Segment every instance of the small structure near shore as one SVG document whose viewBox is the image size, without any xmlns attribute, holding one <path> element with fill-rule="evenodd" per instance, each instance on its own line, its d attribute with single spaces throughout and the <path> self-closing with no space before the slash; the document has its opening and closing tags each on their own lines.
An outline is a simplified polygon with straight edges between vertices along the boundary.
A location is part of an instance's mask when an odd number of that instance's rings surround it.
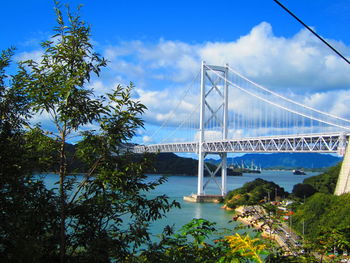
<svg viewBox="0 0 350 263">
<path fill-rule="evenodd" d="M 223 197 L 222 195 L 201 195 L 193 194 L 189 196 L 184 196 L 183 199 L 188 202 L 199 203 L 209 203 L 207 202 L 215 203 L 219 203 Z"/>
</svg>

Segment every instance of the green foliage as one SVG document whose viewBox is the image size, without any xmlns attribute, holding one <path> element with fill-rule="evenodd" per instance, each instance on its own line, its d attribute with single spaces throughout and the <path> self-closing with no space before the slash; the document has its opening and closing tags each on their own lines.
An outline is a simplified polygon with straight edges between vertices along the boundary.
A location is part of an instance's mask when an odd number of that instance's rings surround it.
<svg viewBox="0 0 350 263">
<path fill-rule="evenodd" d="M 262 201 L 267 200 L 269 195 L 271 200 L 274 200 L 276 192 L 278 197 L 287 196 L 288 194 L 284 189 L 272 182 L 266 181 L 260 178 L 258 178 L 251 182 L 245 183 L 242 187 L 229 192 L 226 196 L 224 202 L 227 206 L 231 208 L 235 208 L 242 205 L 253 205 L 258 204 Z"/>
<path fill-rule="evenodd" d="M 180 231 L 181 231 L 181 236 L 187 236 L 189 235 L 193 237 L 194 241 L 195 246 L 203 245 L 206 238 L 208 238 L 208 235 L 215 231 L 214 227 L 215 223 L 210 222 L 204 219 L 193 219 L 193 220 L 183 226 Z"/>
<path fill-rule="evenodd" d="M 179 233 L 173 234 L 171 228 L 162 234 L 161 239 L 159 243 L 155 243 L 143 251 L 140 255 L 130 258 L 128 262 L 147 262 L 151 263 L 155 262 L 174 263 L 202 263 L 219 262 L 223 263 L 256 262 L 261 262 L 262 255 L 266 254 L 265 246 L 261 240 L 247 236 L 236 235 L 218 239 L 211 243 L 206 243 L 207 237 L 216 232 L 215 224 L 203 219 L 194 219 L 179 230 Z"/>
<path fill-rule="evenodd" d="M 310 240 L 314 242 L 319 235 L 326 230 L 333 229 L 340 229 L 348 227 L 350 224 L 350 220 L 348 216 L 350 212 L 350 194 L 345 194 L 340 196 L 336 196 L 327 194 L 317 193 L 312 196 L 306 200 L 305 204 L 301 205 L 295 214 L 293 218 L 293 222 L 296 229 L 301 233 L 302 232 L 303 222 L 305 225 L 305 236 Z"/>
<path fill-rule="evenodd" d="M 28 261 L 39 262 L 124 262 L 150 242 L 149 224 L 162 217 L 170 208 L 180 206 L 177 202 L 170 202 L 165 195 L 149 198 L 145 194 L 164 182 L 164 178 L 151 182 L 147 181 L 144 171 L 150 167 L 148 154 L 136 161 L 127 150 L 125 144 L 143 124 L 140 116 L 147 107 L 131 98 L 132 84 L 127 87 L 117 86 L 113 92 L 105 97 L 94 97 L 93 91 L 85 87 L 93 74 L 98 74 L 107 61 L 94 52 L 90 40 L 90 29 L 78 15 L 73 15 L 68 8 L 67 16 L 63 16 L 56 2 L 57 26 L 51 40 L 42 43 L 44 51 L 40 61 L 26 61 L 21 63 L 19 73 L 11 79 L 13 84 L 10 89 L 2 85 L 0 90 L 1 108 L 0 136 L 1 214 L 0 242 L 0 254 L 5 261 L 20 262 Z M 60 178 L 58 192 L 48 191 L 40 181 L 29 175 L 36 170 L 58 171 Z M 56 128 L 54 132 L 43 131 L 39 124 L 31 129 L 26 122 L 31 112 L 36 114 L 44 112 L 48 113 Z M 78 159 L 83 163 L 88 172 L 80 183 L 70 176 L 70 162 Z M 87 124 L 97 125 L 98 130 L 85 130 L 81 135 L 81 140 L 76 147 L 76 151 L 71 151 L 67 146 L 67 140 Z M 9 63 L 13 50 L 9 50 L 2 53 L 0 60 L 0 84 L 6 83 L 4 69 Z"/>
<path fill-rule="evenodd" d="M 319 192 L 324 193 L 333 194 L 335 189 L 341 166 L 341 162 L 335 166 L 330 168 L 324 173 L 320 174 L 320 175 L 307 178 L 303 181 L 304 184 L 308 184 L 312 186 L 313 188 Z"/>
<path fill-rule="evenodd" d="M 104 98 L 101 97 L 96 99 L 93 96 L 93 92 L 85 87 L 90 80 L 92 74 L 98 75 L 102 67 L 106 65 L 105 59 L 93 52 L 93 47 L 90 42 L 90 29 L 78 15 L 73 15 L 68 8 L 66 16 L 63 15 L 59 7 L 59 3 L 57 1 L 55 9 L 57 20 L 57 25 L 54 29 L 54 34 L 48 41 L 42 42 L 43 54 L 40 61 L 29 60 L 20 63 L 20 70 L 19 74 L 20 83 L 19 90 L 28 97 L 29 104 L 33 112 L 38 114 L 45 112 L 50 115 L 57 130 L 53 135 L 59 144 L 58 159 L 56 165 L 53 165 L 52 169 L 57 169 L 60 176 L 59 190 L 60 200 L 59 206 L 60 214 L 60 261 L 65 262 L 67 243 L 67 214 L 68 210 L 67 203 L 67 192 L 73 187 L 67 179 L 67 155 L 65 150 L 66 142 L 72 132 L 76 131 L 84 125 L 92 123 L 101 119 L 101 115 L 106 113 L 106 109 L 104 105 Z"/>
<path fill-rule="evenodd" d="M 336 250 L 340 252 L 347 251 L 350 249 L 350 241 L 349 237 L 350 233 L 350 228 L 349 226 L 345 228 L 339 228 L 335 229 L 335 228 L 324 230 L 323 230 L 317 238 L 317 247 L 319 250 L 323 250 L 326 252 L 334 252 L 334 250 Z"/>
<path fill-rule="evenodd" d="M 299 233 L 305 233 L 306 244 L 308 248 L 313 251 L 317 251 L 322 258 L 328 253 L 334 253 L 335 250 L 341 253 L 344 251 L 349 250 L 350 234 L 349 227 L 350 223 L 349 219 L 350 207 L 349 203 L 350 199 L 350 194 L 344 194 L 340 196 L 333 196 L 341 166 L 341 163 L 340 163 L 334 167 L 329 168 L 326 172 L 320 175 L 308 178 L 304 180 L 304 186 L 308 185 L 315 189 L 318 192 L 307 198 L 305 203 L 299 206 L 295 214 L 292 218 L 294 227 Z M 313 191 L 311 188 L 310 194 Z"/>
<path fill-rule="evenodd" d="M 190 158 L 183 158 L 176 155 L 172 153 L 160 153 L 156 155 L 155 154 L 155 158 L 154 167 L 147 172 L 151 173 L 164 174 L 174 174 L 181 175 L 179 174 L 188 175 L 195 175 L 196 172 L 198 172 L 198 161 L 195 160 Z"/>
<path fill-rule="evenodd" d="M 18 81 L 18 75 L 8 79 L 5 73 L 6 66 L 9 66 L 13 50 L 9 49 L 1 53 L 0 60 L 0 202 L 1 206 L 0 219 L 0 254 L 2 262 L 38 262 L 51 261 L 52 256 L 56 253 L 57 221 L 57 217 L 56 198 L 53 192 L 47 190 L 41 181 L 31 175 L 31 173 L 39 164 L 36 158 L 32 158 L 32 150 L 34 142 L 30 140 L 23 129 L 27 124 L 27 119 L 30 115 L 28 111 L 27 98 L 17 89 Z"/>
<path fill-rule="evenodd" d="M 25 145 L 29 153 L 27 161 L 31 161 L 36 163 L 36 167 L 34 167 L 35 172 L 43 172 L 48 171 L 57 173 L 59 171 L 59 167 L 57 163 L 59 159 L 59 151 L 60 145 L 58 141 L 48 136 L 50 134 L 42 130 L 40 126 L 36 126 L 25 133 L 26 144 Z"/>
<path fill-rule="evenodd" d="M 316 191 L 313 186 L 312 186 L 309 184 L 298 184 L 294 185 L 292 192 L 293 195 L 300 198 L 305 198 L 309 197 L 315 193 Z"/>
</svg>

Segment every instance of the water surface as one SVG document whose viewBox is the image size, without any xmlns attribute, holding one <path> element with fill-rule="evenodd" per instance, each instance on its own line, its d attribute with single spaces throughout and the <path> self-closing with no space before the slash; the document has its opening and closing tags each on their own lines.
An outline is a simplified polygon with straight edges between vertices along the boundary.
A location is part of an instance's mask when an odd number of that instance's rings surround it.
<svg viewBox="0 0 350 263">
<path fill-rule="evenodd" d="M 223 204 L 205 203 L 191 203 L 183 201 L 183 196 L 197 192 L 197 177 L 193 176 L 168 176 L 168 180 L 164 183 L 148 194 L 150 197 L 165 194 L 172 200 L 178 201 L 181 205 L 181 209 L 174 208 L 168 213 L 166 217 L 159 220 L 152 224 L 151 231 L 154 234 L 159 234 L 166 225 L 175 225 L 175 229 L 179 229 L 183 225 L 187 223 L 194 218 L 203 218 L 217 223 L 217 228 L 222 229 L 224 228 L 233 229 L 236 223 L 228 223 L 232 218 L 232 212 L 220 208 Z M 257 178 L 261 178 L 268 181 L 272 181 L 284 188 L 286 191 L 291 192 L 295 184 L 301 183 L 305 178 L 319 174 L 317 173 L 308 172 L 307 175 L 293 175 L 292 171 L 276 171 L 266 170 L 259 174 L 243 174 L 243 176 L 229 176 L 227 182 L 227 189 L 232 190 L 241 187 L 244 183 L 252 181 Z M 57 188 L 58 175 L 49 174 L 44 176 L 45 184 L 50 188 Z M 207 187 L 206 192 L 208 194 L 219 194 L 220 192 L 217 186 L 214 182 L 210 182 Z M 153 181 L 160 177 L 158 175 L 149 175 L 147 180 Z M 216 178 L 218 184 L 222 184 L 220 178 Z M 82 176 L 78 176 L 78 178 L 82 178 Z"/>
<path fill-rule="evenodd" d="M 183 201 L 183 196 L 197 192 L 197 177 L 193 176 L 169 176 L 167 182 L 157 187 L 151 194 L 154 195 L 166 194 L 171 199 L 178 201 L 181 205 L 181 209 L 174 209 L 168 213 L 167 217 L 160 220 L 153 224 L 152 229 L 152 233 L 159 233 L 165 225 L 174 225 L 178 228 L 189 221 L 194 218 L 203 218 L 217 223 L 217 227 L 222 228 L 227 228 L 231 229 L 236 225 L 233 223 L 228 223 L 232 218 L 232 212 L 220 208 L 223 204 L 205 203 L 191 203 Z M 292 171 L 276 171 L 266 170 L 259 174 L 243 174 L 243 176 L 229 176 L 227 180 L 227 187 L 228 191 L 241 187 L 244 183 L 252 181 L 257 178 L 261 178 L 268 181 L 272 181 L 284 188 L 286 191 L 291 192 L 295 184 L 301 183 L 305 178 L 319 174 L 314 172 L 308 172 L 307 175 L 293 175 Z M 213 182 L 210 182 L 205 192 L 208 194 L 219 194 L 220 192 L 217 185 Z M 155 175 L 148 175 L 149 180 L 154 180 L 159 176 Z M 217 182 L 221 184 L 220 178 L 216 178 Z"/>
</svg>

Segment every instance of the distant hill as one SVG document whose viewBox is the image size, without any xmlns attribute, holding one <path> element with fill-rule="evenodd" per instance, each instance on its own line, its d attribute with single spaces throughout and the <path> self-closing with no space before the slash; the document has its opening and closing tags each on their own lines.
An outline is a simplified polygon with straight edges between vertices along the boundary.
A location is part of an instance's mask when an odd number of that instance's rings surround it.
<svg viewBox="0 0 350 263">
<path fill-rule="evenodd" d="M 198 171 L 198 160 L 190 158 L 186 158 L 178 156 L 173 153 L 160 153 L 155 155 L 154 169 L 146 172 L 154 174 L 181 175 L 197 175 Z M 207 163 L 207 165 L 212 172 L 216 169 L 216 164 Z M 229 169 L 227 175 L 235 175 L 237 176 L 242 174 L 240 173 L 235 173 Z M 209 174 L 205 169 L 204 176 L 209 176 Z M 216 175 L 217 176 L 221 175 L 221 170 L 219 170 Z"/>
<path fill-rule="evenodd" d="M 241 165 L 243 160 L 245 165 L 251 165 L 252 161 L 256 165 L 266 169 L 267 168 L 297 169 L 300 168 L 308 169 L 319 168 L 325 168 L 330 167 L 335 165 L 343 159 L 329 154 L 311 153 L 272 153 L 270 154 L 246 154 L 240 157 L 228 158 L 228 164 L 236 164 Z M 209 159 L 205 161 L 215 164 L 219 163 L 219 160 Z"/>
<path fill-rule="evenodd" d="M 160 153 L 155 156 L 154 170 L 148 171 L 149 173 L 162 174 L 166 174 L 189 175 L 193 175 L 197 173 L 198 169 L 198 161 L 194 159 L 190 158 L 186 158 L 180 157 L 175 154 L 171 153 Z"/>
</svg>

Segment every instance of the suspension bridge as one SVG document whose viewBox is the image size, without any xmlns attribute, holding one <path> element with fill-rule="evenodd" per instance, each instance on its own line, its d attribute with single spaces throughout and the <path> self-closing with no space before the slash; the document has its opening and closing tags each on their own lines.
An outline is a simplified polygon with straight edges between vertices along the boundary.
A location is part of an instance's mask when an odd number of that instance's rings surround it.
<svg viewBox="0 0 350 263">
<path fill-rule="evenodd" d="M 156 138 L 161 143 L 146 145 L 139 145 L 134 147 L 133 151 L 137 153 L 150 152 L 156 152 L 194 153 L 198 154 L 198 174 L 197 201 L 205 198 L 205 189 L 210 181 L 215 181 L 221 190 L 221 196 L 225 196 L 227 191 L 227 153 L 235 153 L 313 152 L 322 153 L 337 153 L 345 156 L 336 187 L 335 194 L 339 195 L 350 191 L 349 175 L 350 171 L 350 147 L 347 147 L 350 136 L 350 120 L 317 109 L 307 105 L 303 96 L 299 96 L 287 90 L 283 95 L 256 83 L 241 74 L 227 65 L 223 66 L 209 65 L 202 61 L 200 73 L 188 88 L 175 108 L 159 128 L 154 131 L 152 138 Z M 211 171 L 204 161 L 208 154 L 218 154 L 221 161 L 215 171 Z M 221 183 L 217 183 L 215 175 L 221 169 Z M 204 170 L 209 172 L 210 176 L 204 183 Z"/>
</svg>

